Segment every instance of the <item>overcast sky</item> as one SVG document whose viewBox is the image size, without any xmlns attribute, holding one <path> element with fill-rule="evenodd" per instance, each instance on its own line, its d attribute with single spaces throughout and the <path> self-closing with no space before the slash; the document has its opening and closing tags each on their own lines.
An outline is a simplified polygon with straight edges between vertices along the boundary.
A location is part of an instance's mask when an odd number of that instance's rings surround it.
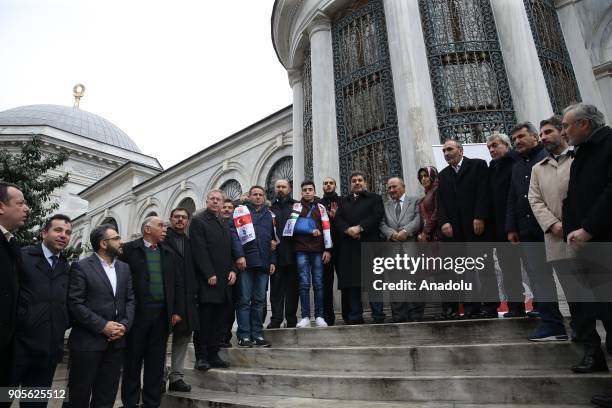
<svg viewBox="0 0 612 408">
<path fill-rule="evenodd" d="M 80 108 L 108 119 L 128 134 L 145 154 L 157 157 L 165 168 L 290 104 L 292 99 L 286 72 L 275 55 L 270 36 L 270 22 L 273 0 L 238 0 L 224 1 L 190 0 L 159 1 L 155 0 L 0 0 L 0 111 L 23 105 L 44 104 L 73 105 L 72 87 L 81 82 L 87 88 Z"/>
</svg>

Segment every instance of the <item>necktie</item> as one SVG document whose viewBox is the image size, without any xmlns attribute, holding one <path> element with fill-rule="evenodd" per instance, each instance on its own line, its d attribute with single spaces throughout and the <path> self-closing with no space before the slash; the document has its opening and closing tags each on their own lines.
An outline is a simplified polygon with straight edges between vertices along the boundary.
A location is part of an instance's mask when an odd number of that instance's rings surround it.
<svg viewBox="0 0 612 408">
<path fill-rule="evenodd" d="M 50 258 L 52 262 L 51 266 L 53 270 L 54 270 L 59 260 L 59 257 L 56 255 L 51 255 Z"/>
<path fill-rule="evenodd" d="M 401 212 L 401 201 L 399 200 L 397 200 L 395 208 L 395 214 L 397 219 L 399 220 Z"/>
<path fill-rule="evenodd" d="M 152 244 L 149 246 L 150 250 L 155 251 L 157 250 L 157 244 Z"/>
</svg>

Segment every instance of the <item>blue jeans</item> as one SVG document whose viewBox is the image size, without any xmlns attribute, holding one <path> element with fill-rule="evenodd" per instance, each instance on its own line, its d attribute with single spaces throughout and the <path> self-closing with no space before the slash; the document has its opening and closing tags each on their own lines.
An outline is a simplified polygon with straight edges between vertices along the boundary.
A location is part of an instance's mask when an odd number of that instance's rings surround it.
<svg viewBox="0 0 612 408">
<path fill-rule="evenodd" d="M 299 293 L 301 308 L 301 314 L 302 318 L 310 318 L 310 297 L 311 277 L 312 275 L 312 284 L 314 291 L 315 317 L 323 317 L 323 274 L 322 253 L 306 252 L 296 252 L 296 257 L 299 282 Z"/>
<path fill-rule="evenodd" d="M 263 268 L 248 268 L 243 271 L 238 273 L 239 297 L 239 302 L 237 312 L 237 324 L 238 322 L 237 335 L 238 340 L 247 338 L 254 339 L 262 336 L 263 322 L 263 309 L 266 299 L 266 288 L 269 276 Z"/>
</svg>

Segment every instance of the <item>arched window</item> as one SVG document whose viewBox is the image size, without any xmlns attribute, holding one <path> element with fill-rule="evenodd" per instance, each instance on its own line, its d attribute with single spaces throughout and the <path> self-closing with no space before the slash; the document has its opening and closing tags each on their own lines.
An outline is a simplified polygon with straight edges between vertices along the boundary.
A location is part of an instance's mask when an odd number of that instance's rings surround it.
<svg viewBox="0 0 612 408">
<path fill-rule="evenodd" d="M 158 216 L 157 212 L 153 211 L 152 211 L 148 213 L 147 214 L 145 218 L 149 217 Z"/>
<path fill-rule="evenodd" d="M 523 0 L 525 6 L 537 52 L 544 76 L 549 96 L 552 104 L 553 110 L 556 114 L 561 114 L 564 108 L 581 100 L 571 61 L 566 46 L 554 2 L 553 0 Z"/>
<path fill-rule="evenodd" d="M 118 224 L 114 217 L 107 217 L 105 218 L 104 218 L 100 224 L 101 225 L 105 224 L 109 224 L 111 225 L 119 232 Z"/>
<path fill-rule="evenodd" d="M 419 0 L 419 5 L 437 116 L 441 141 L 456 139 L 464 143 L 485 142 L 486 136 L 496 131 L 508 133 L 516 121 L 512 100 L 490 0 Z"/>
<path fill-rule="evenodd" d="M 291 156 L 287 156 L 280 159 L 273 165 L 268 174 L 266 181 L 266 192 L 268 200 L 273 200 L 274 196 L 274 186 L 276 181 L 280 179 L 285 179 L 289 180 L 290 187 L 293 185 L 293 160 Z"/>
<path fill-rule="evenodd" d="M 348 178 L 352 171 L 360 170 L 366 173 L 369 190 L 381 194 L 386 191 L 386 181 L 389 177 L 402 174 L 402 163 L 395 101 L 383 0 L 359 0 L 354 2 L 337 16 L 332 27 L 336 109 L 341 189 L 345 195 L 349 191 Z"/>
<path fill-rule="evenodd" d="M 226 181 L 221 185 L 220 190 L 223 191 L 224 195 L 228 198 L 235 202 L 237 202 L 242 194 L 242 188 L 239 182 L 235 179 L 231 179 Z"/>
<path fill-rule="evenodd" d="M 189 211 L 190 215 L 193 215 L 196 210 L 196 206 L 194 201 L 191 197 L 186 197 L 179 203 L 178 207 L 181 207 L 186 209 Z"/>
</svg>

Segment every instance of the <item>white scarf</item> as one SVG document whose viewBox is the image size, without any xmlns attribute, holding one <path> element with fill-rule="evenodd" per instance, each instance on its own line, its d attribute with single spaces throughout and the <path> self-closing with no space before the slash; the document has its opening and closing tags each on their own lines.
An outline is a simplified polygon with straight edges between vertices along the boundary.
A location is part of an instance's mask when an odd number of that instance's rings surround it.
<svg viewBox="0 0 612 408">
<path fill-rule="evenodd" d="M 241 205 L 236 207 L 233 213 L 233 221 L 237 231 L 241 244 L 241 246 L 256 239 L 255 234 L 255 230 L 252 222 L 252 218 L 249 210 L 246 205 Z"/>
</svg>

